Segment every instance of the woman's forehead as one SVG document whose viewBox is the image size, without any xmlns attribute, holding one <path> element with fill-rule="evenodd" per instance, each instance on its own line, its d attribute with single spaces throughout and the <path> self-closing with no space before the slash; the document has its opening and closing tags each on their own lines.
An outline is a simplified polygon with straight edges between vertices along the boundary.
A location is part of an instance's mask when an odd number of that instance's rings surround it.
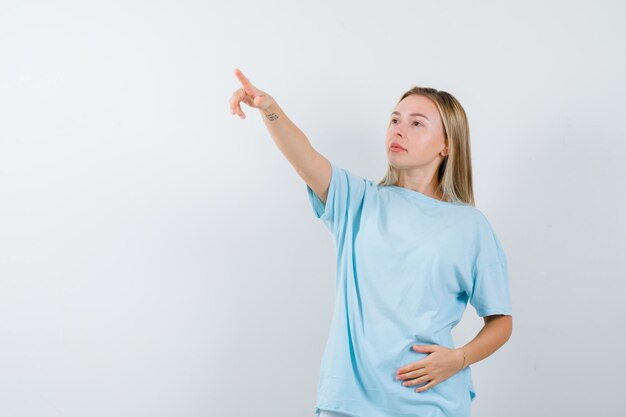
<svg viewBox="0 0 626 417">
<path fill-rule="evenodd" d="M 432 100 L 422 95 L 412 94 L 412 95 L 405 97 L 396 107 L 395 111 L 401 113 L 402 115 L 412 113 L 421 113 L 427 116 L 432 120 L 431 116 L 435 117 L 438 113 L 437 107 Z"/>
</svg>

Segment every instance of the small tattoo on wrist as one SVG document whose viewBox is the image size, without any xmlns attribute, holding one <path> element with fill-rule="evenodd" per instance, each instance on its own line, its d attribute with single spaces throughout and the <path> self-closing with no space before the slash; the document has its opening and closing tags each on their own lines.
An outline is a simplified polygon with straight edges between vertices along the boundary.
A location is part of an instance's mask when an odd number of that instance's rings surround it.
<svg viewBox="0 0 626 417">
<path fill-rule="evenodd" d="M 273 112 L 265 114 L 267 118 L 271 121 L 278 119 L 278 115 Z"/>
</svg>

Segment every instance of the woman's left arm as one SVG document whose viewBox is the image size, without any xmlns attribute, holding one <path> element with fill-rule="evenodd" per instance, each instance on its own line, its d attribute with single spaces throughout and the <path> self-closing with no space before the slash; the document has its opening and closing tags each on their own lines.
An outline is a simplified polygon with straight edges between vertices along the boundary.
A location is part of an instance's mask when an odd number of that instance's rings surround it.
<svg viewBox="0 0 626 417">
<path fill-rule="evenodd" d="M 487 357 L 496 351 L 510 338 L 512 331 L 512 315 L 492 315 L 484 317 L 485 325 L 473 340 L 459 348 L 450 348 L 438 345 L 412 345 L 415 351 L 428 354 L 421 359 L 399 368 L 396 373 L 396 379 L 401 380 L 403 386 L 411 387 L 415 385 L 427 382 L 428 383 L 414 390 L 418 393 L 429 389 L 464 369 L 469 365 L 477 362 Z"/>
<path fill-rule="evenodd" d="M 462 359 L 465 353 L 465 362 L 463 368 L 480 361 L 491 355 L 507 342 L 512 333 L 512 315 L 492 315 L 483 317 L 485 324 L 476 337 L 465 345 L 456 349 L 459 354 Z"/>
</svg>

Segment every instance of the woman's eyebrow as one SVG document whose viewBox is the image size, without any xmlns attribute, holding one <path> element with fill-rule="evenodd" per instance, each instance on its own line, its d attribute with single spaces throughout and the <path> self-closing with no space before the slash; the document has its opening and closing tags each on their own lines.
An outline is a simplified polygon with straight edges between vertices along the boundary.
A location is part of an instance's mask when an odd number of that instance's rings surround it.
<svg viewBox="0 0 626 417">
<path fill-rule="evenodd" d="M 421 116 L 428 120 L 430 119 L 422 113 L 410 113 L 409 116 Z M 395 111 L 391 113 L 393 114 L 391 115 L 395 114 L 400 115 L 400 113 L 396 111 Z"/>
</svg>

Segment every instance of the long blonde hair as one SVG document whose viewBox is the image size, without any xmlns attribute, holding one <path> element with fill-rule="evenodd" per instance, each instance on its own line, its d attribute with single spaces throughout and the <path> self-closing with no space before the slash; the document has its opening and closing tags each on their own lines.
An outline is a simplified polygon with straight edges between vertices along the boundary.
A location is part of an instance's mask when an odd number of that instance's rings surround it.
<svg viewBox="0 0 626 417">
<path fill-rule="evenodd" d="M 415 86 L 402 95 L 398 103 L 408 96 L 414 94 L 424 96 L 432 100 L 438 109 L 443 124 L 445 141 L 448 146 L 448 154 L 444 158 L 437 171 L 438 185 L 437 191 L 442 193 L 445 201 L 475 205 L 473 192 L 472 179 L 469 124 L 465 111 L 457 99 L 447 92 L 432 88 Z M 395 185 L 399 178 L 398 170 L 389 164 L 386 174 L 378 184 L 384 186 Z"/>
</svg>

